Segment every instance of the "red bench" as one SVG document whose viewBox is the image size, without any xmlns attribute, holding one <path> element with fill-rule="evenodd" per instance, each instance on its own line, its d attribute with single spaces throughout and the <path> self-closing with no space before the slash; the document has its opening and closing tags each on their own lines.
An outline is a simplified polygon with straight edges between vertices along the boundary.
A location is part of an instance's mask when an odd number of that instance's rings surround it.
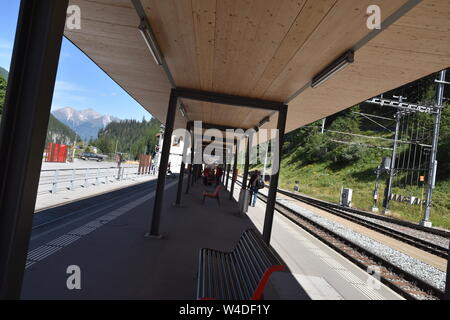
<svg viewBox="0 0 450 320">
<path fill-rule="evenodd" d="M 203 197 L 202 204 L 206 203 L 205 202 L 205 199 L 206 197 L 211 198 L 213 198 L 217 200 L 219 206 L 220 208 L 220 203 L 219 194 L 222 187 L 221 185 L 218 185 L 215 190 L 214 193 L 209 193 L 205 192 L 203 193 Z"/>
</svg>

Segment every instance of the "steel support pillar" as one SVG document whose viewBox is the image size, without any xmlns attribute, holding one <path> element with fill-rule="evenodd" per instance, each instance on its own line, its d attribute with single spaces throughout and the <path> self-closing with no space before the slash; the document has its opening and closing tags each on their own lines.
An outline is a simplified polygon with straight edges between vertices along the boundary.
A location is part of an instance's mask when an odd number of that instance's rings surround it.
<svg viewBox="0 0 450 320">
<path fill-rule="evenodd" d="M 189 121 L 186 127 L 186 132 L 184 138 L 183 136 L 184 141 L 183 148 L 182 161 L 180 169 L 179 179 L 177 188 L 177 192 L 175 205 L 177 205 L 177 206 L 181 205 L 181 199 L 183 183 L 186 165 L 183 158 L 187 157 L 188 143 L 187 143 L 189 138 L 188 135 L 191 125 Z"/>
<path fill-rule="evenodd" d="M 51 106 L 68 5 L 68 0 L 23 0 L 21 2 L 6 96 L 0 131 L 0 294 L 0 299 L 18 299 L 20 296 L 36 198 L 45 141 Z"/>
<path fill-rule="evenodd" d="M 193 178 L 191 182 L 191 186 L 195 186 L 193 185 L 197 182 L 198 174 L 198 165 L 196 164 L 193 168 Z"/>
<path fill-rule="evenodd" d="M 230 198 L 228 199 L 232 200 L 233 198 L 234 189 L 235 185 L 234 173 L 235 173 L 237 169 L 238 155 L 238 148 L 237 139 L 235 139 L 234 142 L 235 151 L 234 158 L 234 162 L 233 166 L 232 177 L 230 193 Z"/>
<path fill-rule="evenodd" d="M 200 165 L 197 164 L 193 165 L 193 177 L 191 181 L 191 186 L 193 186 L 195 182 L 196 183 L 198 176 L 198 170 L 199 166 Z M 195 155 L 194 158 L 195 160 Z"/>
<path fill-rule="evenodd" d="M 399 136 L 401 116 L 401 112 L 397 112 L 396 117 L 396 126 L 394 139 L 393 146 L 393 150 L 391 160 L 391 164 L 389 172 L 389 176 L 386 181 L 386 186 L 384 196 L 383 206 L 384 208 L 383 213 L 389 213 L 389 205 L 390 199 L 392 192 L 392 188 L 393 180 L 395 176 L 396 172 L 394 171 L 396 170 L 395 166 L 396 158 L 398 143 L 397 143 Z"/>
<path fill-rule="evenodd" d="M 222 172 L 222 176 L 220 177 L 221 181 L 221 184 L 224 185 L 225 183 L 226 164 L 227 159 L 226 158 L 227 155 L 226 142 L 224 138 L 223 143 L 222 153 L 223 157 Z"/>
<path fill-rule="evenodd" d="M 247 185 L 249 170 L 249 166 L 250 148 L 250 137 L 247 137 L 246 147 L 245 156 L 245 160 L 243 177 L 242 186 L 243 189 L 246 189 Z"/>
<path fill-rule="evenodd" d="M 279 173 L 281 169 L 281 155 L 285 132 L 287 112 L 288 108 L 287 106 L 279 110 L 277 127 L 278 131 L 277 135 L 278 137 L 278 156 L 272 160 L 274 161 L 278 161 L 278 169 L 275 173 L 273 170 L 274 164 L 272 161 L 272 174 L 270 182 L 269 191 L 266 207 L 264 223 L 263 234 L 263 240 L 269 245 L 271 236 L 275 206 L 277 190 L 278 187 Z"/>
<path fill-rule="evenodd" d="M 186 194 L 189 194 L 189 192 L 193 176 L 194 168 L 195 168 L 194 163 L 194 156 L 195 146 L 194 141 L 195 141 L 194 137 L 193 126 L 191 126 L 191 163 L 189 173 L 188 180 L 186 188 Z"/>
<path fill-rule="evenodd" d="M 229 176 L 230 172 L 231 164 L 228 164 L 226 170 L 227 168 L 226 173 L 226 179 L 225 188 L 228 189 L 229 181 Z"/>
<path fill-rule="evenodd" d="M 438 111 L 435 116 L 435 120 L 434 125 L 432 146 L 430 158 L 430 162 L 428 178 L 427 189 L 427 194 L 423 219 L 420 224 L 427 227 L 431 227 L 432 225 L 430 218 L 432 203 L 432 195 L 435 185 L 437 169 L 437 155 L 439 140 L 439 136 L 441 121 L 443 104 L 444 100 L 444 94 L 446 75 L 446 70 L 442 70 L 439 75 L 439 79 L 437 87 L 437 107 Z"/>
<path fill-rule="evenodd" d="M 178 97 L 176 94 L 174 88 L 171 91 L 165 126 L 162 150 L 160 156 L 161 156 L 156 190 L 153 213 L 151 219 L 150 218 L 149 231 L 145 236 L 159 239 L 162 237 L 159 233 L 159 228 L 161 215 L 164 196 L 166 175 L 167 175 L 168 163 L 170 153 L 171 143 L 175 120 Z"/>
<path fill-rule="evenodd" d="M 448 253 L 446 275 L 446 283 L 445 287 L 443 300 L 450 300 L 450 249 L 449 247 Z"/>
</svg>

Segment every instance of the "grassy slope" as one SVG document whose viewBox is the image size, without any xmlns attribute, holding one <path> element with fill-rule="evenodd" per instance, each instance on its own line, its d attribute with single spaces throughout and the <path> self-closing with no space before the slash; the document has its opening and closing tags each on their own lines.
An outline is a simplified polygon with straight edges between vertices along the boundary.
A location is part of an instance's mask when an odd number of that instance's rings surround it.
<svg viewBox="0 0 450 320">
<path fill-rule="evenodd" d="M 283 159 L 280 177 L 280 187 L 288 190 L 292 190 L 296 180 L 300 181 L 300 192 L 321 199 L 338 203 L 341 187 L 353 188 L 353 206 L 362 209 L 367 210 L 371 208 L 373 203 L 372 199 L 376 176 L 374 170 L 379 164 L 379 157 L 374 157 L 370 152 L 365 156 L 354 164 L 343 167 L 333 167 L 329 162 L 325 162 L 299 167 L 290 155 Z M 450 180 L 445 181 L 438 181 L 437 187 L 434 192 L 434 204 L 431 215 L 431 219 L 434 226 L 442 227 L 450 229 L 450 199 L 448 196 L 448 190 L 450 190 Z M 421 220 L 423 215 L 423 210 L 418 206 L 413 206 L 393 201 L 391 203 L 392 215 L 407 220 L 417 222 Z M 383 194 L 385 178 L 380 179 L 380 194 Z M 381 208 L 382 200 L 382 196 L 377 205 Z M 417 193 L 421 194 L 422 190 L 413 190 Z M 404 191 L 399 194 L 407 195 Z"/>
</svg>

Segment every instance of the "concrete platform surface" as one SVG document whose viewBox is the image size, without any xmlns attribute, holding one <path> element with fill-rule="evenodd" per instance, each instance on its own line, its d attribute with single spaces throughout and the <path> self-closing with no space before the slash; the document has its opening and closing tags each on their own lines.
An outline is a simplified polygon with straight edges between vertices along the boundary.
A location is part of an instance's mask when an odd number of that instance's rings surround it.
<svg viewBox="0 0 450 320">
<path fill-rule="evenodd" d="M 160 231 L 165 237 L 159 240 L 145 238 L 153 208 L 155 181 L 98 197 L 98 203 L 82 205 L 76 207 L 77 203 L 42 212 L 40 221 L 49 222 L 33 230 L 28 257 L 22 296 L 25 299 L 196 299 L 198 255 L 200 248 L 206 247 L 226 251 L 233 249 L 242 232 L 250 227 L 261 229 L 264 216 L 265 206 L 260 202 L 248 211 L 248 216 L 237 215 L 237 202 L 229 199 L 224 190 L 220 208 L 215 200 L 207 199 L 205 206 L 201 204 L 203 190 L 212 191 L 215 187 L 205 187 L 198 182 L 189 195 L 183 195 L 181 208 L 174 206 L 177 179 L 167 179 L 166 188 Z M 400 299 L 400 297 L 383 285 L 377 291 L 366 286 L 367 274 L 282 216 L 275 214 L 272 244 L 290 269 L 292 274 L 279 273 L 272 277 L 265 294 L 266 299 L 297 299 L 301 300 L 318 299 Z M 80 270 L 80 289 L 69 289 L 73 283 L 73 268 Z M 52 218 L 63 215 L 61 219 L 52 224 Z M 239 189 L 235 189 L 235 198 Z"/>
</svg>

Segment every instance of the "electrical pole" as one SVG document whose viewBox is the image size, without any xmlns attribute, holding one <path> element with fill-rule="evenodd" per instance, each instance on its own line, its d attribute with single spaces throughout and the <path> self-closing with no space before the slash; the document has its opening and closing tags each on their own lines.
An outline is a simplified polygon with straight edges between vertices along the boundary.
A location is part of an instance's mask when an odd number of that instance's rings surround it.
<svg viewBox="0 0 450 320">
<path fill-rule="evenodd" d="M 404 112 L 397 112 L 395 116 L 396 122 L 395 137 L 394 135 L 393 149 L 389 173 L 389 178 L 388 176 L 384 197 L 383 207 L 384 207 L 383 213 L 386 214 L 390 213 L 389 207 L 389 203 L 392 192 L 392 186 L 394 177 L 396 173 L 395 170 L 395 165 L 397 149 L 397 143 L 399 136 L 401 117 Z M 394 96 L 394 98 L 398 98 L 400 103 L 406 98 L 402 96 Z"/>
<path fill-rule="evenodd" d="M 376 170 L 376 180 L 375 187 L 373 195 L 374 203 L 372 207 L 372 212 L 378 212 L 378 204 L 379 191 L 378 193 L 379 185 L 379 180 L 382 168 L 382 167 L 383 166 L 379 165 Z"/>
<path fill-rule="evenodd" d="M 387 179 L 386 187 L 384 197 L 383 207 L 384 207 L 383 213 L 386 214 L 390 213 L 389 207 L 389 203 L 392 192 L 392 186 L 394 177 L 396 173 L 395 170 L 395 165 L 397 149 L 397 143 L 399 134 L 401 117 L 401 112 L 398 112 L 395 116 L 396 122 L 395 137 L 394 135 L 393 150 L 391 160 L 390 168 L 389 171 L 389 175 Z"/>
<path fill-rule="evenodd" d="M 325 130 L 326 118 L 323 118 L 322 121 L 321 134 L 324 134 Z"/>
<path fill-rule="evenodd" d="M 443 106 L 443 102 L 444 92 L 445 86 L 446 70 L 442 70 L 439 75 L 439 80 L 435 81 L 438 83 L 437 88 L 437 104 L 436 106 L 437 112 L 435 116 L 433 135 L 432 146 L 430 158 L 428 178 L 427 187 L 427 195 L 426 199 L 424 215 L 423 220 L 419 223 L 423 226 L 430 227 L 432 226 L 430 219 L 431 208 L 432 204 L 432 192 L 435 187 L 437 167 L 437 151 L 438 147 L 441 118 Z"/>
</svg>

